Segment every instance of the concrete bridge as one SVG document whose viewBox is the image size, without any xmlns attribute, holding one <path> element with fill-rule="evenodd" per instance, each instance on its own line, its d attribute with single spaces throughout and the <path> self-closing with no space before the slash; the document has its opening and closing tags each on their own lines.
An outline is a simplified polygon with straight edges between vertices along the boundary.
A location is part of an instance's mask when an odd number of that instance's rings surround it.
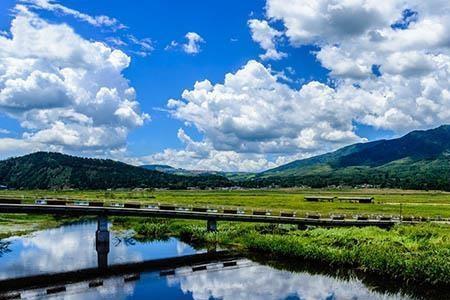
<svg viewBox="0 0 450 300">
<path fill-rule="evenodd" d="M 99 231 L 101 225 L 107 222 L 107 216 L 123 216 L 153 218 L 191 219 L 200 220 L 207 220 L 207 230 L 214 231 L 217 229 L 217 221 L 247 222 L 260 223 L 291 224 L 298 225 L 300 229 L 309 226 L 340 227 L 357 227 L 374 226 L 384 228 L 389 228 L 400 222 L 400 220 L 386 219 L 356 219 L 334 218 L 321 218 L 320 216 L 298 217 L 292 214 L 269 215 L 264 212 L 253 212 L 253 214 L 241 213 L 236 210 L 209 211 L 205 208 L 201 209 L 177 209 L 173 206 L 166 205 L 157 207 L 143 207 L 139 205 L 135 205 L 132 207 L 122 207 L 104 206 L 104 203 L 98 202 L 94 205 L 81 205 L 72 203 L 56 204 L 38 204 L 8 203 L 0 202 L 0 213 L 14 213 L 45 214 L 79 216 L 99 216 Z M 102 240 L 102 235 L 98 237 Z"/>
</svg>

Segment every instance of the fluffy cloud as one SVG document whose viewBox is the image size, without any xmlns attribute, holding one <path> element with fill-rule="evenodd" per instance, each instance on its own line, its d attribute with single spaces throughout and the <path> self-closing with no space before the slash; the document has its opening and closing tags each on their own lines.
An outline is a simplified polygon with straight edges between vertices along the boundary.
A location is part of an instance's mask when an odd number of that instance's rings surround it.
<svg viewBox="0 0 450 300">
<path fill-rule="evenodd" d="M 205 41 L 198 33 L 194 32 L 187 32 L 184 37 L 186 40 L 184 43 L 180 41 L 173 40 L 163 49 L 167 51 L 174 50 L 179 50 L 184 52 L 190 55 L 195 55 L 202 51 L 201 50 L 201 44 L 206 42 Z"/>
<path fill-rule="evenodd" d="M 173 116 L 193 124 L 212 144 L 215 150 L 227 151 L 231 150 L 243 153 L 296 153 L 301 150 L 308 152 L 314 152 L 318 150 L 360 140 L 353 132 L 351 109 L 346 103 L 346 99 L 336 94 L 332 88 L 317 82 L 312 82 L 303 86 L 300 90 L 292 89 L 285 84 L 279 82 L 277 77 L 261 64 L 255 61 L 249 61 L 245 66 L 234 74 L 230 73 L 225 76 L 224 83 L 213 85 L 207 80 L 195 84 L 193 90 L 185 90 L 182 95 L 183 100 L 169 100 L 168 106 Z"/>
<path fill-rule="evenodd" d="M 271 59 L 276 60 L 282 59 L 283 57 L 287 57 L 285 53 L 277 51 L 275 47 L 275 42 L 283 33 L 274 29 L 270 26 L 266 20 L 251 19 L 247 22 L 251 31 L 252 38 L 255 42 L 259 43 L 260 47 L 266 51 L 264 54 L 260 55 L 260 58 L 263 60 Z"/>
<path fill-rule="evenodd" d="M 200 45 L 201 43 L 205 43 L 204 39 L 197 33 L 193 32 L 190 32 L 186 33 L 185 37 L 188 41 L 186 43 L 182 45 L 183 51 L 187 53 L 188 54 L 196 54 L 200 52 L 201 50 Z"/>
<path fill-rule="evenodd" d="M 448 29 L 450 24 L 450 5 L 448 1 L 436 0 L 423 2 L 414 0 L 404 1 L 376 1 L 368 0 L 346 1 L 322 0 L 313 2 L 300 0 L 283 1 L 279 0 L 267 0 L 267 16 L 271 19 L 280 20 L 285 26 L 285 34 L 293 46 L 314 44 L 321 48 L 316 55 L 321 64 L 330 71 L 330 76 L 336 80 L 335 93 L 345 94 L 350 106 L 364 108 L 356 111 L 355 119 L 364 124 L 391 130 L 400 133 L 419 128 L 428 128 L 450 122 L 448 107 L 449 102 L 450 48 Z M 365 101 L 370 103 L 373 107 L 363 107 Z"/>
<path fill-rule="evenodd" d="M 343 39 L 348 39 L 382 27 L 390 25 L 389 21 L 398 18 L 397 11 L 398 2 L 405 2 L 403 1 L 388 1 L 361 0 L 347 1 L 325 0 L 312 1 L 304 0 L 267 0 L 266 8 L 268 17 L 275 19 L 282 20 L 286 27 L 286 36 L 290 39 L 293 44 L 301 45 L 331 41 L 338 44 Z"/>
<path fill-rule="evenodd" d="M 370 103 L 353 106 L 348 103 L 346 97 L 350 91 L 339 93 L 327 85 L 313 81 L 296 90 L 281 82 L 277 75 L 257 61 L 250 61 L 235 73 L 226 74 L 224 82 L 213 85 L 209 80 L 196 82 L 193 89 L 183 91 L 181 100 L 172 99 L 168 101 L 168 107 L 172 116 L 194 126 L 204 137 L 202 141 L 195 142 L 181 129 L 178 134 L 179 139 L 185 144 L 185 149 L 180 151 L 169 149 L 144 159 L 154 163 L 161 162 L 185 168 L 259 171 L 293 159 L 301 158 L 350 143 L 365 140 L 354 133 L 353 122 L 358 113 L 366 109 Z M 275 156 L 275 161 L 270 160 L 268 156 Z"/>
<path fill-rule="evenodd" d="M 50 24 L 31 12 L 25 6 L 17 5 L 16 15 L 12 21 L 10 37 L 0 35 L 0 112 L 18 120 L 25 131 L 21 140 L 15 140 L 18 145 L 28 149 L 46 149 L 57 146 L 59 150 L 96 151 L 106 151 L 123 148 L 126 143 L 127 134 L 131 129 L 141 126 L 149 116 L 140 112 L 134 89 L 129 86 L 127 79 L 123 77 L 122 72 L 130 64 L 130 58 L 120 50 L 114 50 L 102 43 L 89 41 L 76 34 L 70 26 L 63 24 Z"/>
<path fill-rule="evenodd" d="M 166 164 L 182 168 L 193 170 L 235 171 L 258 171 L 270 167 L 274 167 L 275 164 L 267 160 L 266 155 L 250 153 L 238 153 L 235 151 L 223 151 L 215 150 L 211 142 L 206 140 L 199 142 L 194 141 L 185 133 L 183 129 L 179 129 L 178 134 L 178 138 L 182 141 L 185 146 L 184 150 L 167 149 L 162 152 L 144 157 L 140 157 L 137 161 L 129 161 L 133 163 L 158 164 Z"/>
</svg>

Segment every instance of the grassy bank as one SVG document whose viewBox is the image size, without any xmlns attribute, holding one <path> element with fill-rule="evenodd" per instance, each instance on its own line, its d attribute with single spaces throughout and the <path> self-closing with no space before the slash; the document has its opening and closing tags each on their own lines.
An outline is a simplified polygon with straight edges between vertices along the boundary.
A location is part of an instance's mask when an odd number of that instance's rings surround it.
<svg viewBox="0 0 450 300">
<path fill-rule="evenodd" d="M 0 239 L 6 238 L 15 235 L 22 235 L 30 233 L 34 231 L 57 227 L 66 224 L 80 220 L 85 218 L 80 218 L 46 215 L 39 215 L 17 214 L 0 214 Z"/>
<path fill-rule="evenodd" d="M 351 266 L 368 272 L 403 280 L 442 285 L 450 284 L 450 241 L 448 228 L 431 225 L 423 225 L 418 227 L 406 226 L 398 226 L 389 232 L 377 228 L 349 229 L 318 229 L 310 231 L 298 232 L 288 235 L 262 235 L 253 233 L 247 236 L 244 241 L 245 247 L 250 250 L 290 258 L 296 257 L 323 262 L 338 266 Z"/>
<path fill-rule="evenodd" d="M 0 239 L 8 237 L 14 235 L 20 235 L 29 233 L 38 230 L 57 226 L 61 224 L 63 220 L 54 218 L 53 216 L 43 215 L 37 215 L 15 214 L 0 214 Z"/>
<path fill-rule="evenodd" d="M 392 279 L 443 286 L 450 285 L 450 225 L 424 224 L 415 226 L 399 225 L 388 231 L 374 227 L 360 228 L 339 228 L 327 229 L 319 228 L 300 231 L 291 226 L 263 225 L 219 223 L 219 230 L 215 232 L 206 232 L 204 223 L 181 221 L 156 220 L 144 222 L 128 220 L 126 225 L 134 228 L 138 238 L 151 239 L 164 239 L 170 236 L 176 236 L 189 243 L 205 247 L 213 247 L 217 246 L 230 247 L 243 251 L 254 252 L 271 256 L 275 258 L 284 258 L 313 261 L 330 265 L 334 267 L 348 267 Z M 121 224 L 120 219 L 117 224 Z"/>
</svg>

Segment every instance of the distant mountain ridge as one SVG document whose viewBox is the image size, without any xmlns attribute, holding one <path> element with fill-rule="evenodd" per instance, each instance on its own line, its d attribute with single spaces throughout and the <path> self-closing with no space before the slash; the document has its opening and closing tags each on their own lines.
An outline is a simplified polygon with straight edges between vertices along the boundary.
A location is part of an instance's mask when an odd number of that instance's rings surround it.
<svg viewBox="0 0 450 300">
<path fill-rule="evenodd" d="M 202 171 L 179 169 L 164 165 L 150 165 L 138 167 L 111 160 L 84 158 L 49 152 L 40 152 L 0 161 L 0 186 L 7 186 L 11 188 L 38 189 L 65 188 L 95 189 L 149 187 L 180 189 L 191 187 L 228 187 L 234 185 L 245 187 L 260 187 L 275 186 L 286 187 L 301 186 L 318 187 L 341 186 L 371 186 L 393 188 L 450 190 L 450 125 L 444 125 L 434 129 L 411 132 L 400 138 L 362 143 L 347 146 L 333 152 L 289 163 L 257 174 L 253 173 Z"/>
<path fill-rule="evenodd" d="M 164 172 L 165 171 L 172 172 L 170 171 L 176 170 L 176 169 L 172 167 L 167 165 L 153 164 L 151 165 L 144 165 L 140 166 L 140 167 L 148 170 Z"/>
<path fill-rule="evenodd" d="M 351 145 L 332 152 L 306 159 L 295 161 L 260 173 L 247 185 L 256 183 L 263 185 L 280 183 L 287 186 L 298 185 L 305 185 L 319 187 L 334 185 L 356 185 L 367 184 L 385 187 L 396 187 L 426 189 L 432 188 L 450 190 L 450 125 L 443 125 L 435 129 L 415 131 L 409 133 L 402 137 L 389 140 L 381 140 Z"/>
<path fill-rule="evenodd" d="M 187 176 L 196 176 L 204 174 L 212 174 L 216 172 L 204 170 L 190 170 L 181 168 L 177 168 L 167 165 L 151 164 L 153 165 L 143 165 L 139 167 L 141 167 L 149 170 L 153 170 L 171 174 L 175 174 Z"/>
<path fill-rule="evenodd" d="M 0 161 L 0 184 L 13 188 L 38 189 L 69 188 L 92 189 L 123 188 L 148 187 L 155 188 L 176 188 L 181 189 L 191 187 L 201 187 L 231 186 L 231 182 L 224 177 L 215 175 L 203 175 L 195 177 L 170 174 L 129 165 L 124 163 L 107 159 L 100 159 L 84 158 L 49 152 L 37 152 L 31 154 Z"/>
<path fill-rule="evenodd" d="M 166 173 L 187 176 L 213 175 L 223 176 L 229 179 L 239 179 L 246 178 L 254 173 L 244 172 L 227 172 L 223 171 L 201 170 L 190 170 L 181 168 L 177 168 L 167 165 L 151 164 L 153 165 L 145 165 L 139 166 L 149 170 L 154 170 Z"/>
</svg>

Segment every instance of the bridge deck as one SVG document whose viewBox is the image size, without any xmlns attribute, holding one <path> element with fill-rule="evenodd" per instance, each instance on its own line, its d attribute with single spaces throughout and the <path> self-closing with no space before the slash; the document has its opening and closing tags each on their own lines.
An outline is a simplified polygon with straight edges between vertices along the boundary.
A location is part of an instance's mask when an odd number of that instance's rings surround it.
<svg viewBox="0 0 450 300">
<path fill-rule="evenodd" d="M 370 219 L 366 220 L 348 219 L 339 220 L 326 218 L 313 219 L 308 218 L 281 216 L 260 215 L 238 214 L 234 214 L 219 212 L 178 211 L 174 210 L 170 210 L 143 208 L 104 207 L 66 205 L 12 204 L 0 203 L 0 213 L 14 213 L 47 214 L 82 216 L 88 215 L 97 216 L 132 216 L 137 217 L 160 218 L 188 219 L 226 221 L 265 223 L 292 224 L 299 225 L 326 226 L 334 227 L 337 226 L 354 226 L 358 227 L 371 226 L 383 227 L 388 228 L 399 222 L 398 220 L 376 220 Z"/>
</svg>

